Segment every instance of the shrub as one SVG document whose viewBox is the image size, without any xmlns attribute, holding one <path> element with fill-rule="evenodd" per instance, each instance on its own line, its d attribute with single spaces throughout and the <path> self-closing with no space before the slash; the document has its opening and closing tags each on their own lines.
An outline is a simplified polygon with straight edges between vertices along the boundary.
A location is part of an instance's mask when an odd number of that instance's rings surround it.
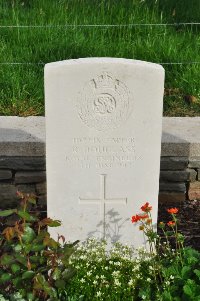
<svg viewBox="0 0 200 301">
<path fill-rule="evenodd" d="M 30 209 L 36 205 L 36 200 L 35 196 L 26 194 L 18 193 L 20 200 L 20 204 L 18 209 L 12 209 L 0 211 L 0 217 L 12 217 L 11 225 L 7 226 L 0 235 L 0 293 L 4 292 L 5 297 L 10 296 L 17 292 L 20 293 L 21 299 L 30 300 L 60 300 L 64 295 L 66 301 L 67 294 L 65 289 L 69 280 L 73 277 L 75 271 L 69 263 L 69 259 L 77 242 L 70 244 L 66 243 L 65 239 L 62 235 L 56 240 L 52 238 L 47 230 L 47 227 L 56 227 L 61 225 L 60 221 L 47 218 L 39 219 L 37 211 L 31 213 Z M 14 299 L 12 300 L 17 300 L 15 295 Z"/>
</svg>

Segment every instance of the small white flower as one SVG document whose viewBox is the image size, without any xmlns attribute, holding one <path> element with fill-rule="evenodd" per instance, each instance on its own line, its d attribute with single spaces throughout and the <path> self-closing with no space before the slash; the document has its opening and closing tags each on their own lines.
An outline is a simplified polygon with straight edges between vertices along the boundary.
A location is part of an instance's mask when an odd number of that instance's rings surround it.
<svg viewBox="0 0 200 301">
<path fill-rule="evenodd" d="M 133 284 L 133 280 L 131 279 L 128 283 L 129 286 L 132 286 Z"/>
<path fill-rule="evenodd" d="M 114 283 L 116 286 L 121 286 L 121 284 L 118 279 L 116 279 L 115 278 Z"/>
<path fill-rule="evenodd" d="M 106 270 L 110 269 L 106 266 L 105 269 Z"/>
<path fill-rule="evenodd" d="M 105 279 L 105 276 L 103 275 L 100 276 L 101 279 Z"/>
<path fill-rule="evenodd" d="M 147 278 L 147 282 L 151 282 L 151 279 L 149 278 Z"/>
<path fill-rule="evenodd" d="M 95 280 L 93 282 L 94 285 L 97 285 L 98 282 Z"/>
<path fill-rule="evenodd" d="M 145 300 L 146 298 L 146 296 L 144 295 L 142 295 L 142 299 Z"/>
<path fill-rule="evenodd" d="M 169 283 L 171 282 L 167 281 L 165 282 L 166 286 L 169 286 L 171 284 Z"/>
<path fill-rule="evenodd" d="M 80 281 L 81 283 L 85 283 L 85 279 L 83 277 Z"/>
<path fill-rule="evenodd" d="M 97 297 L 100 297 L 102 294 L 99 290 L 97 293 Z"/>
<path fill-rule="evenodd" d="M 89 270 L 87 273 L 87 276 L 91 276 L 92 274 L 91 270 L 90 272 Z"/>
<path fill-rule="evenodd" d="M 174 278 L 174 276 L 172 275 L 170 275 L 170 279 L 173 280 Z"/>
<path fill-rule="evenodd" d="M 99 277 L 100 276 L 96 275 L 96 279 L 99 279 Z"/>
</svg>

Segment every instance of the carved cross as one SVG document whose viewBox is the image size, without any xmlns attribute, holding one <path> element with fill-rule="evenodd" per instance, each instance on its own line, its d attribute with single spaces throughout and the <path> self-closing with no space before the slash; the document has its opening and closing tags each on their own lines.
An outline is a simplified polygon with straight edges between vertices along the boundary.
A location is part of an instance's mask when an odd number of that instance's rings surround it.
<svg viewBox="0 0 200 301">
<path fill-rule="evenodd" d="M 106 174 L 101 174 L 100 177 L 100 196 L 98 199 L 94 198 L 90 199 L 83 198 L 79 198 L 79 204 L 95 204 L 100 205 L 100 213 L 101 219 L 103 226 L 103 237 L 101 238 L 105 238 L 105 231 L 106 219 L 105 221 L 106 213 L 106 204 L 122 204 L 126 205 L 127 203 L 127 198 L 113 198 L 107 199 L 106 196 Z"/>
</svg>

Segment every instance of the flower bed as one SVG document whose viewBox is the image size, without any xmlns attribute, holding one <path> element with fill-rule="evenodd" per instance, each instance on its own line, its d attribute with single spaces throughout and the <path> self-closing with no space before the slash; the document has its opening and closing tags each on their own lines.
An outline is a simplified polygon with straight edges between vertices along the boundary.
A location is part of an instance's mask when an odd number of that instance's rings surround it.
<svg viewBox="0 0 200 301">
<path fill-rule="evenodd" d="M 66 243 L 64 238 L 61 234 L 56 241 L 48 234 L 47 227 L 60 226 L 60 221 L 47 218 L 40 219 L 35 209 L 36 201 L 34 196 L 18 193 L 20 201 L 18 208 L 0 212 L 1 217 L 12 217 L 11 223 L 6 226 L 0 236 L 0 301 L 37 301 L 41 300 L 56 301 L 86 301 L 91 300 L 122 301 L 200 301 L 200 253 L 194 249 L 184 246 L 184 237 L 178 230 L 179 221 L 178 216 L 179 208 L 171 208 L 167 210 L 170 217 L 167 223 L 160 222 L 159 227 L 162 232 L 162 236 L 158 235 L 152 222 L 151 215 L 152 208 L 148 202 L 141 207 L 141 212 L 132 216 L 131 222 L 139 226 L 139 230 L 143 231 L 149 246 L 149 251 L 142 248 L 135 250 L 129 246 L 116 243 L 112 248 L 108 248 L 105 240 L 90 239 L 83 243 Z"/>
</svg>

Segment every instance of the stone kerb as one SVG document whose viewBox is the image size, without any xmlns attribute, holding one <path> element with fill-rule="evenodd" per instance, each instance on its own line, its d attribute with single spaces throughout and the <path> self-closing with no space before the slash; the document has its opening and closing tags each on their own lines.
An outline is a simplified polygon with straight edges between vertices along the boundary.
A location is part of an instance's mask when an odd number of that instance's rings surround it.
<svg viewBox="0 0 200 301">
<path fill-rule="evenodd" d="M 46 185 L 45 142 L 45 117 L 0 117 L 0 208 L 8 208 L 14 206 L 16 202 L 16 191 L 19 190 L 26 192 L 34 192 L 39 196 L 40 204 L 45 207 L 46 205 Z M 165 117 L 163 119 L 162 147 L 160 173 L 160 187 L 159 202 L 170 202 L 174 203 L 186 200 L 200 200 L 200 117 L 191 118 Z"/>
</svg>

